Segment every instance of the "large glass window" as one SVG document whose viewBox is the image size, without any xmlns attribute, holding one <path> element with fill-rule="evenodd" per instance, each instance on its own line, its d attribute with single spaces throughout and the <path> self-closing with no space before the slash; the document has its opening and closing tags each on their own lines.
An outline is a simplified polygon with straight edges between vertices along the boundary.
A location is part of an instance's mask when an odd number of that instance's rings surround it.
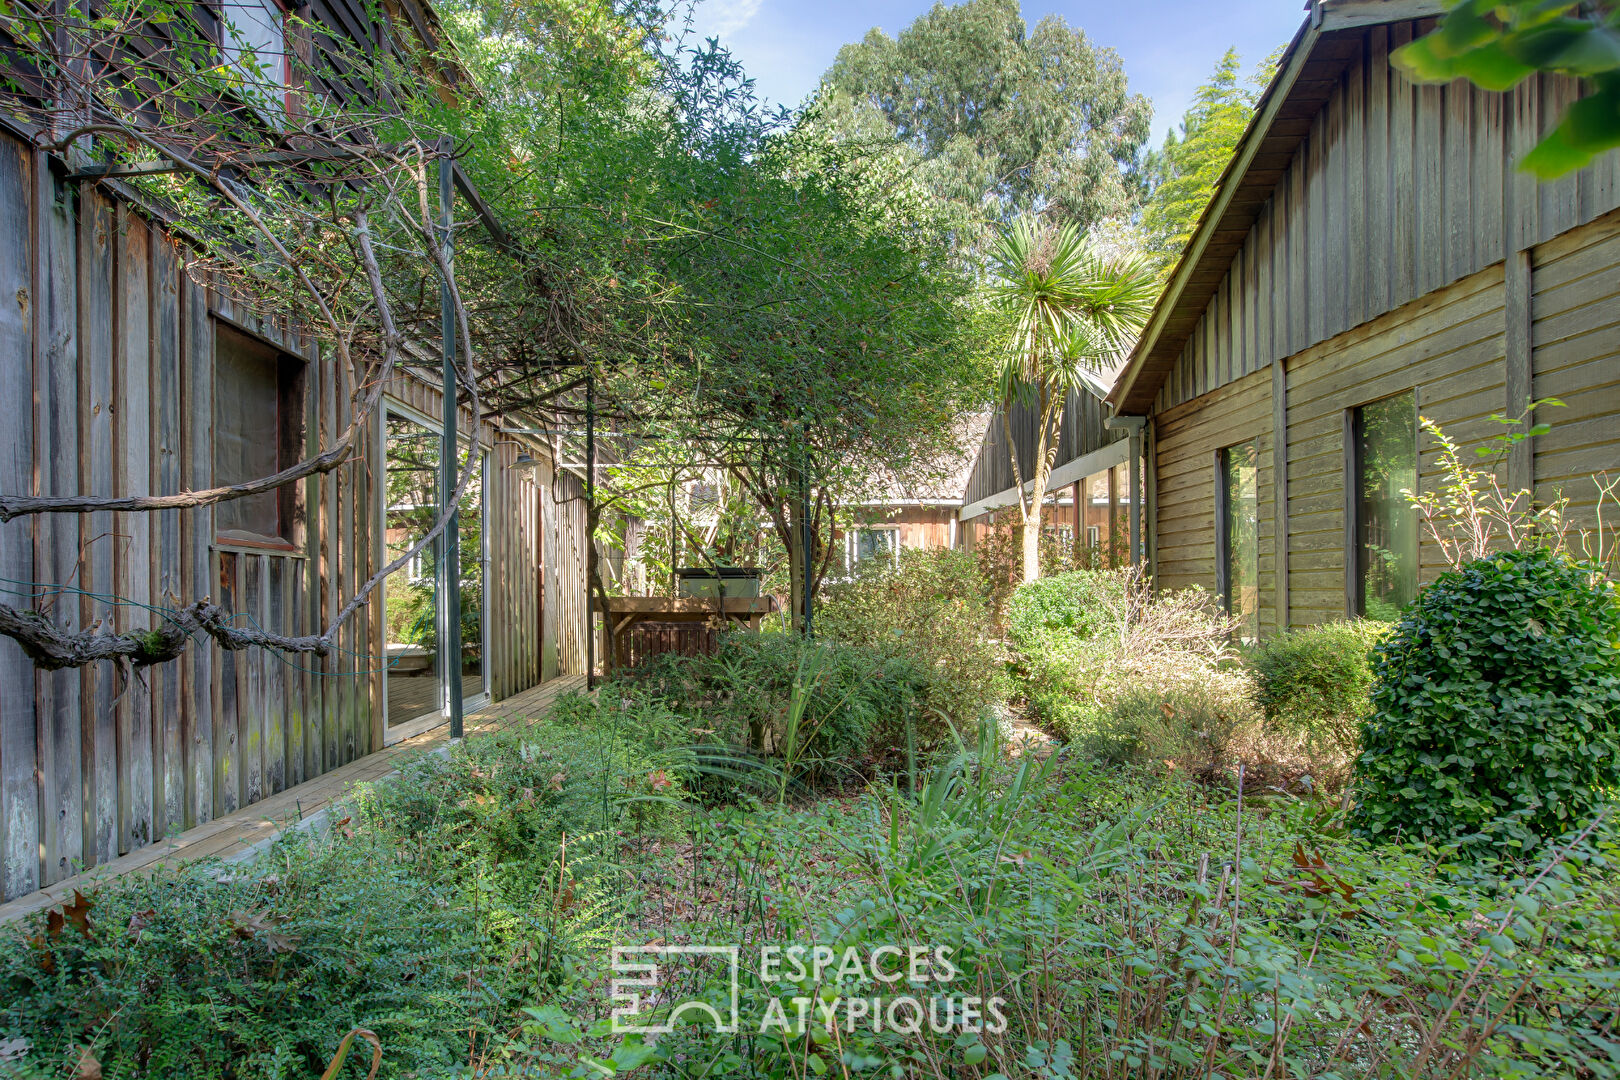
<svg viewBox="0 0 1620 1080">
<path fill-rule="evenodd" d="M 1219 451 L 1219 493 L 1222 526 L 1218 536 L 1220 547 L 1218 554 L 1219 586 L 1226 613 L 1237 622 L 1239 633 L 1246 639 L 1257 639 L 1259 630 L 1258 539 L 1258 442 L 1249 441 Z"/>
<path fill-rule="evenodd" d="M 1416 594 L 1418 575 L 1418 518 L 1404 492 L 1417 489 L 1416 395 L 1411 391 L 1356 408 L 1353 418 L 1356 550 L 1354 554 L 1356 615 L 1391 621 Z"/>
<path fill-rule="evenodd" d="M 484 691 L 483 608 L 484 574 L 483 460 L 479 463 L 458 506 L 461 652 L 459 658 L 445 658 L 439 650 L 439 612 L 444 592 L 439 577 L 438 541 L 431 543 L 387 579 L 385 587 L 387 723 L 392 727 L 438 713 L 445 707 L 448 663 L 457 663 L 462 671 L 462 699 L 475 698 Z M 388 413 L 385 444 L 386 471 L 384 557 L 390 563 L 415 545 L 439 518 L 441 434 L 403 414 Z"/>
</svg>

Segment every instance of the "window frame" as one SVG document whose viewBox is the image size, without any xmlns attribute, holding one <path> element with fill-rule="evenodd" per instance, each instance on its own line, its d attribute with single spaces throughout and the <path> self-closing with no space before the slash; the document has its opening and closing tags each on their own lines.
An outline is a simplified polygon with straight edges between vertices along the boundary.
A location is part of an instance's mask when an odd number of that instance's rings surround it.
<svg viewBox="0 0 1620 1080">
<path fill-rule="evenodd" d="M 898 567 L 902 543 L 901 530 L 899 524 L 878 524 L 876 525 L 858 525 L 847 531 L 846 566 L 846 573 L 853 575 L 863 561 L 868 561 L 859 557 L 862 534 L 867 532 L 892 534 L 893 538 L 889 563 L 891 569 Z"/>
<path fill-rule="evenodd" d="M 209 474 L 214 487 L 226 486 L 260 478 L 256 475 L 236 480 L 222 480 L 219 469 L 221 338 L 238 337 L 248 348 L 259 350 L 276 364 L 277 401 L 275 467 L 271 475 L 292 466 L 304 458 L 310 418 L 308 389 L 309 361 L 211 311 L 211 345 L 209 453 Z M 292 553 L 302 552 L 308 527 L 303 483 L 295 481 L 275 489 L 276 521 L 275 539 L 256 539 L 244 530 L 221 530 L 217 508 L 211 516 L 211 537 L 215 548 Z"/>
</svg>

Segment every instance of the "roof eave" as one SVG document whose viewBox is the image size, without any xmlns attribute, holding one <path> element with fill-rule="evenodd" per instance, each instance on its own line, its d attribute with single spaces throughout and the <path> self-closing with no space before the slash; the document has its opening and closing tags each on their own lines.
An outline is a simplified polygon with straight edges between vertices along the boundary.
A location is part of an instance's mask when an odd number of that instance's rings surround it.
<svg viewBox="0 0 1620 1080">
<path fill-rule="evenodd" d="M 1230 266 L 1231 255 L 1219 257 L 1224 266 L 1209 266 L 1205 256 L 1214 237 L 1220 233 L 1248 232 L 1259 209 L 1246 203 L 1234 213 L 1235 202 L 1261 150 L 1294 99 L 1301 75 L 1316 56 L 1319 44 L 1326 36 L 1396 21 L 1438 16 L 1443 10 L 1441 0 L 1311 0 L 1309 14 L 1283 54 L 1277 75 L 1266 89 L 1215 190 L 1127 362 L 1105 399 L 1119 415 L 1138 415 L 1149 411 L 1175 357 L 1158 355 L 1168 322 L 1181 310 L 1188 285 L 1196 274 L 1205 276 Z M 1207 296 L 1195 300 L 1200 310 L 1210 302 Z M 1150 360 L 1158 360 L 1156 368 L 1150 370 Z"/>
</svg>

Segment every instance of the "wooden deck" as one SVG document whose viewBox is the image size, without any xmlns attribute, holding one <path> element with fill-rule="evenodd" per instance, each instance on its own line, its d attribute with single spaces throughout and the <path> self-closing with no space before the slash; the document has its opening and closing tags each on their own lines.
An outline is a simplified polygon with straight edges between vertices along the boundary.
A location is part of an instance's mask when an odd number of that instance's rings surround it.
<svg viewBox="0 0 1620 1080">
<path fill-rule="evenodd" d="M 323 812 L 358 783 L 375 780 L 393 772 L 398 758 L 445 744 L 449 740 L 448 725 L 439 726 L 212 821 L 0 905 L 0 926 L 70 899 L 74 891 L 127 874 L 172 863 L 214 857 L 229 859 L 243 857 L 272 840 L 285 828 Z M 490 733 L 542 715 L 560 695 L 586 687 L 584 675 L 559 677 L 466 716 L 465 729 L 467 736 Z"/>
</svg>

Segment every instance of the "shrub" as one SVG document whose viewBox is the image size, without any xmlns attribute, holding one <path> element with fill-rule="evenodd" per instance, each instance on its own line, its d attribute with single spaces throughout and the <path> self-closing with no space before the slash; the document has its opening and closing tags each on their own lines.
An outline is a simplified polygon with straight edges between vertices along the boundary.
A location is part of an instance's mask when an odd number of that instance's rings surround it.
<svg viewBox="0 0 1620 1080">
<path fill-rule="evenodd" d="M 1130 578 L 1126 571 L 1077 570 L 1026 583 L 1016 590 L 1007 605 L 1007 631 L 1010 642 L 1033 663 L 1050 656 L 1071 657 L 1077 644 L 1092 639 L 1105 630 L 1116 630 L 1123 621 Z"/>
<path fill-rule="evenodd" d="M 1215 669 L 1201 671 L 1189 679 L 1172 670 L 1137 669 L 1135 678 L 1128 679 L 1073 732 L 1085 754 L 1107 764 L 1163 763 L 1192 777 L 1208 780 L 1223 772 L 1231 762 L 1241 733 L 1252 727 L 1255 719 L 1246 681 L 1238 672 Z"/>
<path fill-rule="evenodd" d="M 815 619 L 818 634 L 828 640 L 871 649 L 885 657 L 912 659 L 929 676 L 923 702 L 925 709 L 947 716 L 960 730 L 972 730 L 984 708 L 1004 702 L 1008 690 L 1004 666 L 993 643 L 994 624 L 986 590 L 973 553 L 960 550 L 902 550 L 898 567 L 888 567 L 831 588 Z"/>
<path fill-rule="evenodd" d="M 1333 622 L 1285 632 L 1259 642 L 1247 654 L 1247 665 L 1254 683 L 1255 701 L 1267 720 L 1300 732 L 1336 752 L 1352 758 L 1357 751 L 1361 723 L 1369 712 L 1373 678 L 1369 652 L 1389 630 L 1388 624 L 1367 620 Z"/>
<path fill-rule="evenodd" d="M 1620 610 L 1614 585 L 1586 566 L 1544 549 L 1505 552 L 1444 574 L 1416 598 L 1394 630 L 1374 651 L 1376 681 L 1356 772 L 1361 797 L 1353 821 L 1360 833 L 1373 838 L 1405 837 L 1443 842 L 1528 844 L 1561 834 L 1590 815 L 1605 791 L 1620 786 Z"/>
</svg>

